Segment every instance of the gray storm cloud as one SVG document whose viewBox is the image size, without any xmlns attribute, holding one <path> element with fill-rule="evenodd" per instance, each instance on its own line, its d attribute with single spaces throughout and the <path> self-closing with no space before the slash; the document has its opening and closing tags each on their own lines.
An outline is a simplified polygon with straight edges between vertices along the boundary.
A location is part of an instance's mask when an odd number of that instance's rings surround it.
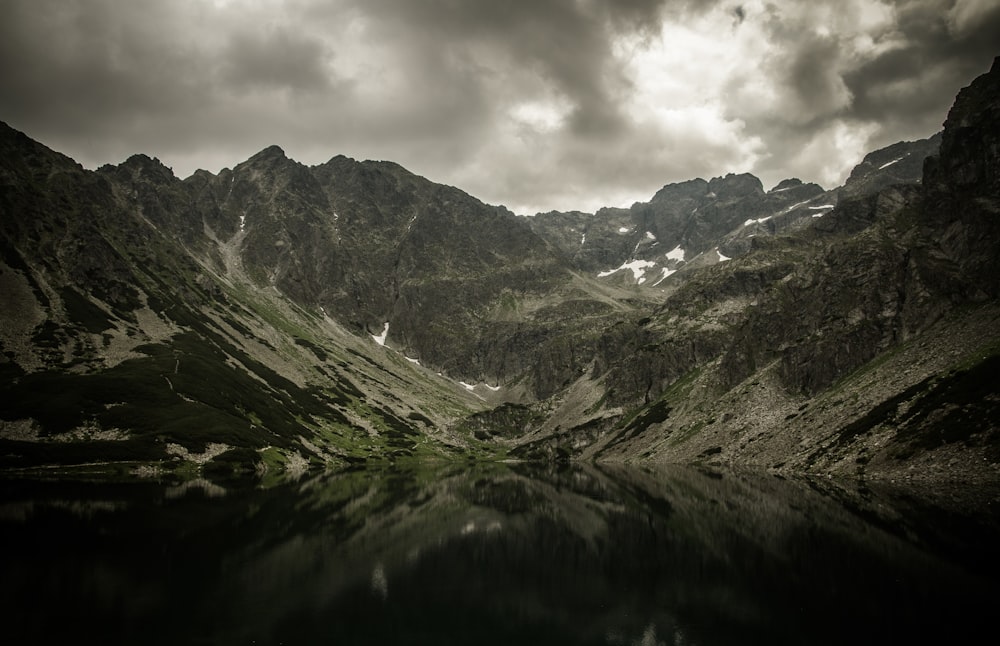
<svg viewBox="0 0 1000 646">
<path fill-rule="evenodd" d="M 0 4 L 0 119 L 89 166 L 119 162 L 136 151 L 158 156 L 182 177 L 201 167 L 215 172 L 275 143 L 303 163 L 319 163 L 337 154 L 396 160 L 413 171 L 522 212 L 620 205 L 651 196 L 663 183 L 733 171 L 757 173 L 768 186 L 791 175 L 829 185 L 840 182 L 865 151 L 900 140 L 928 136 L 939 128 L 958 89 L 989 67 L 1000 40 L 1000 5 L 986 0 L 832 1 L 516 0 L 502 3 L 435 0 L 289 0 L 283 3 L 212 0 L 179 3 L 148 0 L 6 0 Z"/>
</svg>

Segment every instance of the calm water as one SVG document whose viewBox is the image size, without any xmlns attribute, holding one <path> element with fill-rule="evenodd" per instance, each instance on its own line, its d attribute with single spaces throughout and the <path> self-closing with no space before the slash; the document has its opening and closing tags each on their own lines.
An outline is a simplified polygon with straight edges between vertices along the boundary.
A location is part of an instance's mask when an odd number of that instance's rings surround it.
<svg viewBox="0 0 1000 646">
<path fill-rule="evenodd" d="M 941 492 L 932 503 L 906 491 L 861 490 L 827 481 L 793 482 L 764 475 L 578 468 L 533 472 L 523 467 L 384 472 L 362 471 L 303 480 L 267 490 L 197 483 L 180 489 L 148 484 L 114 485 L 0 482 L 0 613 L 5 644 L 729 644 L 869 644 L 979 643 L 978 632 L 994 633 L 1000 595 L 1000 501 L 980 491 L 972 501 Z"/>
</svg>

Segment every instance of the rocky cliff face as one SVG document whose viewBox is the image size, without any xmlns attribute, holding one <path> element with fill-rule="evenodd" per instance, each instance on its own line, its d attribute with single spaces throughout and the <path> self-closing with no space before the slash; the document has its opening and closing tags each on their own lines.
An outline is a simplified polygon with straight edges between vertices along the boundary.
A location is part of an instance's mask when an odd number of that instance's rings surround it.
<svg viewBox="0 0 1000 646">
<path fill-rule="evenodd" d="M 1000 75 L 1000 59 L 996 59 L 989 73 L 977 79 L 960 93 L 946 120 L 939 156 L 929 159 L 925 166 L 926 210 L 939 236 L 941 253 L 976 279 L 977 298 L 995 298 L 998 293 L 1000 261 L 994 244 L 1000 225 L 998 196 L 1000 192 L 1000 92 L 996 78 Z"/>
<path fill-rule="evenodd" d="M 550 213 L 524 219 L 387 162 L 359 162 L 342 156 L 308 168 L 271 146 L 232 169 L 178 179 L 158 161 L 141 155 L 93 173 L 4 125 L 0 130 L 0 250 L 2 389 L 0 454 L 8 466 L 94 461 L 212 460 L 222 471 L 467 453 L 535 458 L 730 462 L 784 469 L 890 474 L 916 464 L 930 475 L 943 454 L 960 465 L 974 454 L 980 477 L 995 475 L 997 412 L 992 364 L 997 351 L 998 244 L 998 76 L 996 67 L 960 94 L 940 136 L 898 144 L 866 155 L 844 186 L 831 191 L 790 178 L 767 191 L 753 175 L 735 175 L 666 185 L 647 202 L 593 213 Z"/>
</svg>

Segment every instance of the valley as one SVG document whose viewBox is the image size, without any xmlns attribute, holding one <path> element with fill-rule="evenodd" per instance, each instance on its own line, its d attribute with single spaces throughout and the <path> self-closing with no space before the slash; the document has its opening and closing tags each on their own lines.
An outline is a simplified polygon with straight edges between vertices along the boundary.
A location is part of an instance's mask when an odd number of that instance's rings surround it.
<svg viewBox="0 0 1000 646">
<path fill-rule="evenodd" d="M 7 472 L 72 476 L 262 478 L 359 465 L 482 460 L 676 464 L 761 468 L 785 475 L 805 473 L 889 480 L 995 482 L 1000 475 L 1000 69 L 999 65 L 959 93 L 942 133 L 869 153 L 843 186 L 829 190 L 790 177 L 768 190 L 751 174 L 667 184 L 647 202 L 589 213 L 553 212 L 524 217 L 411 173 L 397 164 L 336 157 L 318 166 L 302 166 L 273 145 L 231 169 L 179 178 L 157 160 L 142 155 L 92 171 L 3 124 L 0 128 L 0 465 Z"/>
</svg>

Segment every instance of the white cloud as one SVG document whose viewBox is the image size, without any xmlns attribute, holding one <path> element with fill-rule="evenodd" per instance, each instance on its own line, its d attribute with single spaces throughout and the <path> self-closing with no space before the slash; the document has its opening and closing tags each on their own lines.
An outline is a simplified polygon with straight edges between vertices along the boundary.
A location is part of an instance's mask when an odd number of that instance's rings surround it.
<svg viewBox="0 0 1000 646">
<path fill-rule="evenodd" d="M 956 36 L 964 36 L 981 24 L 986 16 L 997 11 L 998 7 L 995 0 L 956 0 L 954 6 L 949 10 L 947 15 L 949 25 Z"/>
<path fill-rule="evenodd" d="M 571 108 L 565 102 L 530 100 L 515 104 L 509 111 L 509 115 L 518 130 L 526 129 L 532 133 L 537 134 L 549 133 L 564 127 Z"/>
<path fill-rule="evenodd" d="M 798 169 L 804 176 L 812 178 L 823 186 L 837 186 L 843 182 L 845 173 L 860 161 L 868 151 L 868 142 L 879 127 L 875 124 L 851 124 L 841 121 L 833 121 L 809 139 L 797 153 L 791 155 L 785 162 L 788 167 Z"/>
</svg>

